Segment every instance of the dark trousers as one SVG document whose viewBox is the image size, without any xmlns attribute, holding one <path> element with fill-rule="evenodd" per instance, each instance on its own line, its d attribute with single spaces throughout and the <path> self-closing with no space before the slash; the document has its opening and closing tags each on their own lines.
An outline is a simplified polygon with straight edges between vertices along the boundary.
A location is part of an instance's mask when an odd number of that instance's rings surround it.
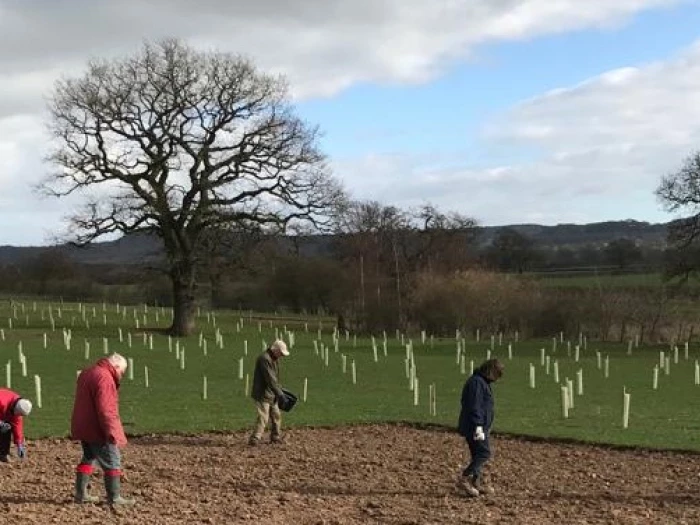
<svg viewBox="0 0 700 525">
<path fill-rule="evenodd" d="M 10 448 L 11 444 L 12 434 L 12 430 L 8 431 L 0 434 L 0 457 L 5 457 L 9 455 Z"/>
<path fill-rule="evenodd" d="M 475 441 L 471 436 L 466 438 L 471 457 L 471 461 L 463 471 L 463 476 L 471 476 L 475 481 L 480 478 L 483 467 L 487 462 L 491 456 L 488 436 L 484 441 Z"/>
</svg>

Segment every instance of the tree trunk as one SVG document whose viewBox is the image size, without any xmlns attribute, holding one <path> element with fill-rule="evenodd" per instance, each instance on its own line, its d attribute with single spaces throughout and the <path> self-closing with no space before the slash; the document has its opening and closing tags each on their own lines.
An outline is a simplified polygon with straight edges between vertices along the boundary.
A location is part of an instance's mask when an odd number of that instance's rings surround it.
<svg viewBox="0 0 700 525">
<path fill-rule="evenodd" d="M 196 296 L 196 281 L 194 277 L 194 269 L 192 265 L 186 264 L 181 264 L 176 268 L 174 268 L 171 274 L 173 289 L 173 321 L 168 333 L 174 336 L 188 336 L 195 330 Z"/>
<path fill-rule="evenodd" d="M 393 244 L 394 262 L 395 262 L 396 282 L 397 303 L 398 311 L 398 325 L 400 329 L 404 329 L 403 322 L 403 312 L 401 296 L 401 290 L 400 269 L 399 264 L 397 247 L 395 241 Z"/>
<path fill-rule="evenodd" d="M 360 272 L 361 294 L 361 316 L 363 320 L 365 316 L 366 299 L 365 301 L 365 285 L 364 262 L 364 256 L 360 254 Z"/>
</svg>

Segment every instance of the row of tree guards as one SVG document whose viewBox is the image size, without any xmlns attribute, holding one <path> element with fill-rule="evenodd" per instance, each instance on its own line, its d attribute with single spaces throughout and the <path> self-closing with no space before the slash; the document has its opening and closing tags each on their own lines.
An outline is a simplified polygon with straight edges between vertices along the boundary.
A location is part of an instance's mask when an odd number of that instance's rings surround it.
<svg viewBox="0 0 700 525">
<path fill-rule="evenodd" d="M 561 390 L 561 397 L 562 415 L 565 419 L 569 417 L 569 411 L 575 407 L 574 388 L 574 381 L 565 377 Z M 671 374 L 671 356 L 660 350 L 659 355 L 659 364 L 654 366 L 652 373 L 652 390 L 658 390 L 659 371 L 663 370 L 667 376 Z M 628 428 L 631 394 L 623 386 L 623 413 L 622 422 L 623 428 Z M 603 363 L 601 352 L 596 351 L 597 369 L 603 369 L 605 378 L 609 378 L 609 356 L 606 355 Z M 540 348 L 540 365 L 544 367 L 546 375 L 550 375 L 551 356 L 546 354 L 546 348 Z M 584 392 L 583 369 L 579 369 L 576 373 L 576 394 L 583 397 Z M 529 384 L 532 389 L 536 389 L 536 366 L 530 362 L 529 367 Z M 694 360 L 694 385 L 700 385 L 700 361 Z M 554 360 L 553 365 L 553 378 L 555 383 L 560 383 L 558 361 Z M 679 364 L 679 347 L 673 344 L 673 363 Z M 684 343 L 684 359 L 689 360 L 689 342 Z M 580 358 L 580 347 L 576 344 L 574 358 L 576 363 Z M 631 354 L 633 345 L 638 346 L 638 339 L 634 343 L 630 341 L 628 345 L 628 354 Z M 512 359 L 512 347 L 509 343 L 508 348 L 509 359 Z M 556 351 L 556 337 L 553 341 L 553 350 Z"/>
<path fill-rule="evenodd" d="M 397 330 L 396 338 L 405 348 L 405 374 L 414 405 L 418 407 L 420 399 L 420 384 L 412 340 Z M 575 408 L 575 395 L 584 396 L 583 368 L 576 372 L 575 381 L 566 377 L 561 387 L 562 416 L 568 419 L 570 411 Z M 659 363 L 652 369 L 652 388 L 657 391 L 660 371 L 670 376 L 672 362 L 677 365 L 680 360 L 680 348 L 672 344 L 669 352 L 659 351 Z M 332 333 L 332 352 L 339 355 L 342 374 L 350 372 L 352 384 L 357 384 L 357 366 L 354 358 L 348 363 L 348 356 L 340 351 L 340 333 L 335 327 Z M 148 324 L 148 314 L 154 314 L 156 322 L 162 317 L 172 316 L 172 312 L 164 308 L 143 307 L 133 307 L 133 318 L 138 329 L 140 320 Z M 540 364 L 547 376 L 552 375 L 555 383 L 560 383 L 558 362 L 541 347 L 540 352 Z M 462 374 L 467 374 L 466 353 L 466 341 L 458 329 L 455 333 L 456 345 L 456 362 Z M 313 341 L 314 352 L 327 368 L 330 364 L 331 347 L 322 342 L 322 324 L 317 331 L 318 338 Z M 186 370 L 186 349 L 179 341 L 168 336 L 168 352 L 173 354 L 181 370 Z M 373 362 L 378 362 L 381 354 L 385 359 L 388 355 L 388 337 L 384 330 L 380 341 L 371 336 Z M 567 355 L 579 363 L 582 349 L 586 351 L 588 342 L 586 337 L 580 333 L 578 344 L 572 346 L 571 341 L 566 341 Z M 216 325 L 216 313 L 205 311 L 206 322 L 214 328 L 215 346 L 221 349 L 225 346 L 223 333 Z M 48 310 L 41 308 L 41 320 L 49 319 L 52 329 L 56 330 L 55 319 L 63 319 L 63 308 L 49 305 Z M 17 320 L 20 308 L 28 326 L 30 317 L 23 303 L 12 303 L 13 315 L 8 318 L 8 328 L 13 329 L 13 319 Z M 250 394 L 250 375 L 244 371 L 244 356 L 238 359 L 238 379 L 245 381 L 244 394 Z M 623 428 L 628 428 L 631 393 L 623 387 Z M 281 330 L 274 326 L 275 338 L 284 337 L 292 349 L 295 345 L 295 333 L 287 329 L 286 324 Z M 609 356 L 596 351 L 597 369 L 602 370 L 605 378 L 609 378 Z M 434 382 L 428 386 L 428 405 L 431 416 L 437 415 L 436 400 L 436 386 Z M 23 377 L 27 377 L 27 358 L 23 351 L 23 342 L 18 341 L 18 360 Z M 486 359 L 490 358 L 495 346 L 503 344 L 503 333 L 490 335 L 490 348 L 486 348 Z M 120 343 L 133 347 L 132 333 L 118 326 L 117 336 Z M 34 374 L 36 406 L 42 408 L 41 377 Z M 72 329 L 64 327 L 61 331 L 64 349 L 71 350 L 72 338 Z M 89 308 L 81 302 L 78 306 L 78 315 L 89 329 Z M 531 389 L 536 389 L 536 365 L 529 363 L 529 384 Z M 143 332 L 142 345 L 150 350 L 154 349 L 153 335 Z M 557 352 L 559 345 L 565 344 L 563 331 L 558 337 L 552 337 L 552 353 Z M 208 341 L 200 331 L 198 344 L 204 356 L 208 355 Z M 6 387 L 12 388 L 12 360 L 6 362 Z M 433 346 L 434 338 L 421 331 L 421 344 Z M 91 357 L 91 343 L 85 338 L 84 345 L 84 357 L 87 362 Z M 208 378 L 202 376 L 202 398 L 208 399 Z M 127 307 L 116 304 L 115 311 L 123 319 L 127 319 Z M 308 376 L 303 379 L 302 401 L 306 402 L 308 394 Z M 129 356 L 128 379 L 134 380 L 134 359 Z M 144 365 L 143 374 L 145 388 L 150 388 L 149 368 Z M 629 340 L 627 351 L 630 356 L 639 343 L 639 339 Z M 700 364 L 696 359 L 694 381 L 696 385 L 700 385 Z M 109 338 L 103 337 L 102 351 L 105 355 L 109 353 Z M 234 326 L 238 334 L 243 328 L 244 320 L 241 316 Z M 683 349 L 684 360 L 689 360 L 689 343 L 685 342 Z M 507 343 L 508 360 L 513 360 L 513 343 Z M 102 303 L 103 323 L 107 323 L 107 304 Z M 42 338 L 44 349 L 48 348 L 49 337 L 45 331 Z M 248 356 L 248 340 L 243 340 L 243 355 Z M 98 314 L 97 307 L 91 306 L 91 314 L 94 319 Z M 474 361 L 470 359 L 468 373 L 474 373 Z M 263 321 L 258 321 L 258 332 L 263 333 Z M 475 340 L 481 341 L 480 330 L 475 331 Z M 352 346 L 357 347 L 357 336 L 352 335 Z M 0 328 L 0 339 L 5 340 L 5 330 Z M 350 341 L 350 333 L 346 330 L 344 335 L 345 341 Z M 267 341 L 261 340 L 262 351 L 267 347 Z M 305 332 L 309 333 L 309 325 L 307 321 L 304 325 Z M 515 331 L 513 341 L 518 342 L 519 336 Z M 31 310 L 37 312 L 36 301 Z M 75 324 L 74 314 L 71 318 L 71 325 Z M 202 318 L 202 312 L 198 309 L 197 315 Z M 269 327 L 273 329 L 273 323 L 269 321 Z"/>
<path fill-rule="evenodd" d="M 411 340 L 406 346 L 406 376 L 409 380 L 409 389 L 413 394 L 413 404 L 418 406 L 420 386 L 416 370 L 416 364 Z M 185 346 L 168 336 L 168 351 L 173 354 L 179 365 L 180 369 L 185 370 Z M 318 340 L 313 341 L 314 351 L 324 361 L 325 365 L 329 365 L 330 348 L 321 341 L 322 329 L 318 328 Z M 238 360 L 238 379 L 245 379 L 245 393 L 250 393 L 250 374 L 244 374 L 244 357 Z M 61 329 L 63 347 L 69 352 L 72 348 L 73 330 L 65 327 Z M 133 348 L 133 338 L 131 332 L 125 332 L 122 327 L 118 327 L 117 331 L 119 343 L 126 343 L 129 348 Z M 436 386 L 434 383 L 428 386 L 430 414 L 436 415 Z M 154 343 L 152 334 L 143 333 L 143 346 L 153 351 Z M 295 344 L 295 334 L 284 326 L 283 337 L 287 339 L 291 349 Z M 340 332 L 335 328 L 332 334 L 334 352 L 339 353 Z M 129 380 L 134 380 L 135 367 L 133 358 L 129 356 L 127 376 Z M 352 383 L 357 385 L 357 367 L 354 358 L 350 364 Z M 84 343 L 84 358 L 87 362 L 91 357 L 91 343 L 85 338 Z M 223 336 L 217 326 L 215 332 L 216 346 L 224 349 Z M 202 398 L 208 399 L 208 377 L 202 376 Z M 107 355 L 110 351 L 110 338 L 102 337 L 102 354 Z M 201 331 L 199 337 L 199 346 L 206 357 L 208 344 Z M 26 357 L 22 352 L 22 341 L 18 343 L 20 361 L 26 376 Z M 87 321 L 88 310 L 86 306 L 79 304 L 78 311 L 83 321 Z M 145 365 L 143 374 L 145 387 L 150 388 L 150 378 L 149 369 Z M 347 355 L 340 354 L 342 374 L 347 373 Z M 372 342 L 374 361 L 378 362 L 378 347 L 376 339 L 372 336 Z M 387 358 L 388 341 L 386 332 L 383 332 L 382 351 Z M 308 395 L 308 378 L 304 378 L 302 400 L 306 402 Z M 11 387 L 11 377 L 12 363 L 8 360 L 6 383 Z M 206 313 L 207 322 L 213 325 L 217 322 L 214 313 Z M 115 306 L 117 313 L 126 319 L 126 307 Z M 48 316 L 51 321 L 52 330 L 56 330 L 55 320 L 51 306 Z M 42 338 L 44 350 L 48 348 L 49 337 L 45 331 Z M 63 319 L 63 308 L 56 307 L 56 318 Z M 144 322 L 148 323 L 148 307 L 143 305 Z M 241 331 L 243 324 L 243 317 L 236 324 L 236 332 Z M 244 355 L 248 355 L 248 340 L 243 340 Z M 353 334 L 352 341 L 353 348 L 357 346 L 357 337 Z M 397 331 L 396 336 L 403 342 L 405 336 Z M 275 326 L 275 338 L 283 336 Z M 263 339 L 260 346 L 264 350 L 267 346 L 267 342 Z M 93 317 L 97 317 L 97 309 L 93 305 L 92 312 Z M 350 341 L 349 331 L 345 330 L 345 340 Z M 422 342 L 427 343 L 425 330 L 422 334 Z M 134 319 L 138 322 L 139 316 L 134 308 Z M 262 322 L 258 322 L 258 331 L 262 333 Z M 5 337 L 4 330 L 0 330 L 0 335 L 3 341 Z M 309 329 L 308 323 L 304 323 L 304 328 L 307 333 Z M 27 325 L 29 323 L 29 315 L 25 313 Z M 40 390 L 40 379 L 37 375 L 37 383 Z M 17 317 L 16 304 L 13 313 Z M 42 321 L 46 318 L 42 309 Z M 9 325 L 12 326 L 12 318 L 9 318 Z M 102 317 L 106 324 L 106 313 Z M 161 308 L 160 314 L 167 313 Z M 24 303 L 19 304 L 24 311 Z M 268 324 L 272 329 L 272 320 Z M 89 322 L 84 325 L 89 329 Z M 102 311 L 106 310 L 105 304 Z M 79 375 L 80 369 L 75 374 Z"/>
</svg>

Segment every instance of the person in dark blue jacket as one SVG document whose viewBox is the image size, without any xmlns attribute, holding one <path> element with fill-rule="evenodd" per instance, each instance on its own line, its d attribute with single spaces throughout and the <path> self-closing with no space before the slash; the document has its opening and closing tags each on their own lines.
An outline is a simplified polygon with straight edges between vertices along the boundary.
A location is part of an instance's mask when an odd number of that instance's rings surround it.
<svg viewBox="0 0 700 525">
<path fill-rule="evenodd" d="M 504 370 L 504 365 L 497 359 L 490 359 L 482 363 L 479 367 L 466 381 L 463 388 L 461 398 L 461 409 L 459 418 L 458 431 L 466 440 L 469 448 L 471 459 L 459 478 L 458 485 L 470 496 L 477 496 L 481 493 L 492 493 L 493 489 L 483 483 L 482 470 L 491 455 L 489 443 L 489 436 L 494 417 L 494 402 L 491 388 L 491 384 L 502 377 Z"/>
</svg>

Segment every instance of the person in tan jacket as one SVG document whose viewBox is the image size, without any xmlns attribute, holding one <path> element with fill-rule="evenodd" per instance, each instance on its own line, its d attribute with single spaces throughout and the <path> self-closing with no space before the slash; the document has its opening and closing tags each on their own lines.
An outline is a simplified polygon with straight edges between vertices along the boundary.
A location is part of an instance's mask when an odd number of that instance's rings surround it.
<svg viewBox="0 0 700 525">
<path fill-rule="evenodd" d="M 271 443 L 281 443 L 281 412 L 277 402 L 279 398 L 284 396 L 279 380 L 279 357 L 290 355 L 286 345 L 283 340 L 276 340 L 257 358 L 254 371 L 251 396 L 255 403 L 257 415 L 255 426 L 248 443 L 253 446 L 259 444 L 269 420 L 271 433 Z"/>
</svg>

